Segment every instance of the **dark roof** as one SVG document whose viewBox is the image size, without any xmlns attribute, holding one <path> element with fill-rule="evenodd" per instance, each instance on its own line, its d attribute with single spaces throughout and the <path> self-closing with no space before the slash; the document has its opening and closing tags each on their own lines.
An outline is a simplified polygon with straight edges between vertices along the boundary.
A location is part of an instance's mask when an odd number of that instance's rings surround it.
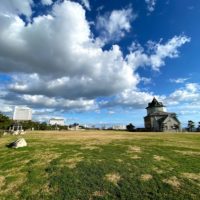
<svg viewBox="0 0 200 200">
<path fill-rule="evenodd" d="M 173 114 L 172 113 L 161 111 L 157 112 L 155 112 L 148 115 L 151 116 L 168 116 L 169 114 Z"/>
<path fill-rule="evenodd" d="M 174 113 L 168 113 L 168 115 L 163 115 L 163 117 L 162 117 L 158 120 L 159 124 L 162 124 L 165 120 L 167 117 L 173 118 L 175 120 L 180 124 L 180 122 L 176 116 L 176 114 Z M 167 113 L 166 112 L 166 114 L 167 114 Z"/>
<path fill-rule="evenodd" d="M 159 124 L 162 124 L 164 121 L 168 116 L 165 116 L 163 117 L 158 120 Z"/>
<path fill-rule="evenodd" d="M 158 107 L 166 107 L 161 103 L 163 102 L 158 102 L 156 98 L 154 97 L 151 103 L 148 103 L 148 107 L 145 109 L 149 108 Z"/>
</svg>

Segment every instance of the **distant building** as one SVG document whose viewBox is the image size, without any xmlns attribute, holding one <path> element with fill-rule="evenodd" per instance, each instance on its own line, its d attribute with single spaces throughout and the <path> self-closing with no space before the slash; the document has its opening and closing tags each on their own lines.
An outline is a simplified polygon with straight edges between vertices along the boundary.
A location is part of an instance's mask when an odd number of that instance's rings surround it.
<svg viewBox="0 0 200 200">
<path fill-rule="evenodd" d="M 115 130 L 126 130 L 126 125 L 116 125 L 112 126 L 112 129 Z"/>
<path fill-rule="evenodd" d="M 51 118 L 49 121 L 50 126 L 51 125 L 55 125 L 64 126 L 65 124 L 64 119 L 60 118 Z"/>
<path fill-rule="evenodd" d="M 84 128 L 79 125 L 80 124 L 75 123 L 71 125 L 69 125 L 68 130 L 74 131 L 84 129 Z"/>
<path fill-rule="evenodd" d="M 148 104 L 147 111 L 147 115 L 148 116 L 144 117 L 145 129 L 151 131 L 164 131 L 162 132 L 180 131 L 181 129 L 181 124 L 176 115 L 176 113 L 172 113 L 166 112 L 165 106 L 161 103 L 163 102 L 158 102 L 156 98 L 153 98 L 152 102 Z"/>
<path fill-rule="evenodd" d="M 20 107 L 16 106 L 14 110 L 13 116 L 13 120 L 20 121 L 27 121 L 32 120 L 32 109 L 27 107 Z"/>
</svg>

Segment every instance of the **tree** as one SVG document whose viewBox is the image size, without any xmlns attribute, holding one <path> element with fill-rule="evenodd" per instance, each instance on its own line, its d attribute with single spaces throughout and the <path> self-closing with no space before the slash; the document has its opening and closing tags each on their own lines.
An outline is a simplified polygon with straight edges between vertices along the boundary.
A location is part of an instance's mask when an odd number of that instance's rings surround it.
<svg viewBox="0 0 200 200">
<path fill-rule="evenodd" d="M 134 131 L 135 130 L 135 126 L 131 123 L 127 125 L 126 128 L 128 131 Z"/>
<path fill-rule="evenodd" d="M 195 127 L 195 123 L 191 120 L 189 120 L 188 123 L 188 131 L 192 132 Z"/>
<path fill-rule="evenodd" d="M 41 123 L 37 122 L 29 120 L 30 121 L 23 121 L 19 123 L 22 125 L 22 126 L 24 130 L 26 130 L 30 129 L 31 131 L 32 127 L 35 131 L 36 130 L 39 128 L 40 124 Z"/>
<path fill-rule="evenodd" d="M 47 130 L 48 128 L 48 126 L 46 122 L 42 122 L 39 127 L 40 130 Z"/>
<path fill-rule="evenodd" d="M 0 129 L 6 130 L 7 129 L 11 126 L 12 122 L 12 120 L 7 116 L 1 113 L 0 114 Z"/>
<path fill-rule="evenodd" d="M 198 122 L 197 132 L 198 131 L 199 133 L 200 129 L 200 122 Z"/>
</svg>

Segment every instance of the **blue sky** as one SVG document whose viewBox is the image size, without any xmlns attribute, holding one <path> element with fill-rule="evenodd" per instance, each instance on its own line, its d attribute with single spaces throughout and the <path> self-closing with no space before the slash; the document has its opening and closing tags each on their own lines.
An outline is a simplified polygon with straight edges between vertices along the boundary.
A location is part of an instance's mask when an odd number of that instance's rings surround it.
<svg viewBox="0 0 200 200">
<path fill-rule="evenodd" d="M 199 121 L 200 111 L 200 75 L 199 62 L 200 42 L 199 38 L 200 32 L 199 20 L 200 16 L 200 2 L 195 0 L 174 0 L 137 0 L 133 1 L 89 0 L 64 1 L 58 0 L 14 0 L 2 0 L 0 6 L 0 89 L 0 100 L 1 112 L 12 116 L 13 109 L 16 105 L 32 107 L 34 120 L 44 121 L 54 117 L 64 117 L 67 124 L 77 122 L 83 124 L 125 124 L 132 123 L 138 127 L 143 127 L 143 118 L 146 114 L 145 108 L 154 96 L 165 104 L 169 112 L 176 112 L 184 128 L 188 120 Z"/>
</svg>

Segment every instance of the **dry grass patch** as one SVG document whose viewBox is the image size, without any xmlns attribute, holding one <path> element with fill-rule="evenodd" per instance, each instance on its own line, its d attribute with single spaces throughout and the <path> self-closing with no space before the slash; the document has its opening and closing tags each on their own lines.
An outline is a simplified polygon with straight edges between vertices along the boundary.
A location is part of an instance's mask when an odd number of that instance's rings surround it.
<svg viewBox="0 0 200 200">
<path fill-rule="evenodd" d="M 200 181 L 200 173 L 182 173 L 182 174 L 184 178 L 189 178 L 187 179 L 193 180 Z"/>
<path fill-rule="evenodd" d="M 121 159 L 116 159 L 117 162 L 122 163 L 124 161 Z"/>
<path fill-rule="evenodd" d="M 1 192 L 1 188 L 4 186 L 5 182 L 5 177 L 4 176 L 0 176 L 0 190 Z"/>
<path fill-rule="evenodd" d="M 24 184 L 26 180 L 26 175 L 28 174 L 24 173 L 20 173 L 16 175 L 18 175 L 18 178 L 17 179 L 12 181 L 12 182 L 7 183 L 6 178 L 5 178 L 4 182 L 5 182 L 3 187 L 5 187 L 5 189 L 0 191 L 0 194 L 7 194 L 15 192 L 14 193 L 15 197 L 18 196 L 19 196 L 20 192 L 19 187 L 23 184 Z"/>
<path fill-rule="evenodd" d="M 16 175 L 20 174 L 24 167 L 23 164 L 22 166 L 8 169 L 7 168 L 4 172 L 7 177 L 8 176 Z"/>
<path fill-rule="evenodd" d="M 106 180 L 114 184 L 114 185 L 118 185 L 116 184 L 120 181 L 121 177 L 119 174 L 120 173 L 108 173 L 110 174 L 106 174 L 105 177 Z"/>
<path fill-rule="evenodd" d="M 77 164 L 83 160 L 85 158 L 83 157 L 73 157 L 75 158 L 65 159 L 67 160 L 62 160 L 61 163 L 62 166 L 66 166 L 71 169 L 72 169 L 76 168 Z"/>
<path fill-rule="evenodd" d="M 143 174 L 142 176 L 141 174 L 140 180 L 144 181 L 148 181 L 152 179 L 154 177 L 152 175 L 148 174 Z"/>
<path fill-rule="evenodd" d="M 90 200 L 91 200 L 96 197 L 103 197 L 108 193 L 104 191 L 95 191 L 95 193 L 94 191 L 89 199 Z"/>
<path fill-rule="evenodd" d="M 62 154 L 63 153 L 49 152 L 38 152 L 34 155 L 34 159 L 38 160 L 37 161 L 37 164 L 35 165 L 40 165 L 40 166 L 44 165 L 48 165 L 52 160 L 59 158 Z"/>
<path fill-rule="evenodd" d="M 193 155 L 200 155 L 200 152 L 192 151 L 185 151 L 175 150 L 176 153 L 179 153 L 183 155 L 190 155 L 188 156 Z"/>
<path fill-rule="evenodd" d="M 153 157 L 156 161 L 160 161 L 167 160 L 162 156 L 154 155 Z"/>
<path fill-rule="evenodd" d="M 161 174 L 165 172 L 163 170 L 158 168 L 159 167 L 155 167 L 151 169 L 157 173 L 157 174 Z"/>
<path fill-rule="evenodd" d="M 93 146 L 87 145 L 82 147 L 79 149 L 84 150 L 92 150 L 99 149 L 100 151 L 100 147 L 96 146 Z"/>
<path fill-rule="evenodd" d="M 129 146 L 128 153 L 134 153 L 132 152 L 137 153 L 141 153 L 141 148 L 137 146 Z"/>
<path fill-rule="evenodd" d="M 179 189 L 181 185 L 181 184 L 176 176 L 174 176 L 167 179 L 164 179 L 163 182 L 166 183 L 176 189 Z"/>
<path fill-rule="evenodd" d="M 136 159 L 134 160 L 138 159 L 141 159 L 141 157 L 137 155 L 133 155 L 135 156 L 131 156 L 131 159 Z"/>
<path fill-rule="evenodd" d="M 115 140 L 128 139 L 126 138 L 132 137 L 132 135 L 128 133 L 121 132 L 121 133 L 113 131 L 108 132 L 108 131 L 64 131 L 39 131 L 35 132 L 31 132 L 31 138 L 35 137 L 36 138 L 41 134 L 43 135 L 42 140 L 46 140 L 46 139 L 54 141 L 54 143 L 60 142 L 61 139 L 63 143 L 67 143 L 73 141 L 77 143 L 78 142 L 83 143 L 81 144 L 88 143 L 88 141 L 90 141 L 94 144 L 107 144 Z"/>
</svg>

